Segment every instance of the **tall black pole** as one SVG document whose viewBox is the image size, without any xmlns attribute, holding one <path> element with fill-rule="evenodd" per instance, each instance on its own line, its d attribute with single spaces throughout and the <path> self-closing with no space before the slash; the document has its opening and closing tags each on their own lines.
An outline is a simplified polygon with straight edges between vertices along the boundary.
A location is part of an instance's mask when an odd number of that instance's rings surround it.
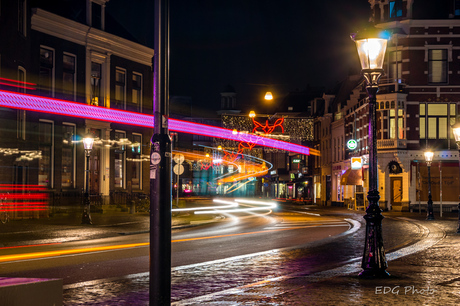
<svg viewBox="0 0 460 306">
<path fill-rule="evenodd" d="M 381 222 L 383 218 L 379 204 L 380 195 L 379 197 L 377 170 L 378 165 L 377 156 L 376 121 L 376 95 L 378 91 L 378 82 L 383 73 L 381 70 L 363 70 L 363 74 L 367 82 L 366 90 L 369 96 L 369 125 L 368 129 L 369 161 L 369 189 L 367 198 L 369 203 L 364 218 L 366 221 L 366 230 L 365 243 L 362 261 L 362 265 L 363 271 L 358 275 L 364 278 L 385 277 L 390 275 L 386 270 L 387 264 L 383 243 Z"/>
<path fill-rule="evenodd" d="M 92 222 L 90 212 L 90 205 L 89 192 L 89 188 L 90 160 L 90 150 L 85 149 L 86 161 L 86 166 L 85 175 L 86 185 L 84 197 L 84 209 L 82 217 L 82 224 L 92 224 Z"/>
<path fill-rule="evenodd" d="M 170 305 L 171 297 L 171 201 L 172 192 L 171 185 L 171 141 L 168 133 L 169 101 L 169 0 L 155 0 L 155 16 L 154 75 L 154 133 L 151 140 L 150 183 L 150 282 L 149 305 Z"/>
<path fill-rule="evenodd" d="M 431 162 L 427 162 L 428 174 L 428 193 L 427 212 L 427 216 L 426 220 L 435 220 L 433 212 L 433 204 L 431 190 L 431 172 L 430 170 L 431 166 Z"/>
</svg>

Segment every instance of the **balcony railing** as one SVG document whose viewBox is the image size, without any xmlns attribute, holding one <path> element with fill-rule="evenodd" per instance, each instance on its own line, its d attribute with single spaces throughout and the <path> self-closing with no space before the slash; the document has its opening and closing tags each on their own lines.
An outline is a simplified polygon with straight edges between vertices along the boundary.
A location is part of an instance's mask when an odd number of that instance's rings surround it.
<svg viewBox="0 0 460 306">
<path fill-rule="evenodd" d="M 377 149 L 405 149 L 407 146 L 407 140 L 405 139 L 383 139 L 381 140 L 377 140 Z"/>
<path fill-rule="evenodd" d="M 405 91 L 406 84 L 405 79 L 384 78 L 382 78 L 379 82 L 379 94 L 389 93 L 393 93 L 397 92 L 404 93 Z"/>
</svg>

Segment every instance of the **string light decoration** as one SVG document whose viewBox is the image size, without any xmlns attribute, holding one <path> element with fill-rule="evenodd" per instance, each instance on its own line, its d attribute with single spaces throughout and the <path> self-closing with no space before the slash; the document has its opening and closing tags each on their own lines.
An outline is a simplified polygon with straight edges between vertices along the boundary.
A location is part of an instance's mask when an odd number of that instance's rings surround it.
<svg viewBox="0 0 460 306">
<path fill-rule="evenodd" d="M 269 135 L 263 135 L 274 139 L 278 139 L 292 143 L 299 143 L 307 141 L 313 141 L 313 118 L 292 117 L 284 116 L 276 120 L 283 119 L 282 124 L 282 133 L 273 132 Z M 232 115 L 226 114 L 222 116 L 222 125 L 224 128 L 241 131 L 250 131 L 254 129 L 253 127 L 254 123 L 255 113 L 251 116 L 239 115 Z M 238 143 L 234 141 L 216 139 L 216 142 L 227 148 L 233 148 L 233 150 L 237 151 Z M 263 152 L 271 153 L 283 151 L 285 149 L 278 147 L 268 147 L 264 146 Z M 310 150 L 311 154 L 319 155 L 319 152 L 315 150 Z M 243 134 L 240 133 L 240 138 L 244 138 Z M 267 122 L 266 127 L 268 128 L 269 124 Z M 278 124 L 282 123 L 278 120 Z"/>
<path fill-rule="evenodd" d="M 253 118 L 252 118 L 254 126 L 252 132 L 255 133 L 261 130 L 266 134 L 270 134 L 277 128 L 275 127 L 279 127 L 281 128 L 281 132 L 284 133 L 284 128 L 283 126 L 284 118 L 277 119 L 273 125 L 271 125 L 269 124 L 269 120 L 266 120 L 265 125 L 263 125 L 257 121 Z"/>
</svg>

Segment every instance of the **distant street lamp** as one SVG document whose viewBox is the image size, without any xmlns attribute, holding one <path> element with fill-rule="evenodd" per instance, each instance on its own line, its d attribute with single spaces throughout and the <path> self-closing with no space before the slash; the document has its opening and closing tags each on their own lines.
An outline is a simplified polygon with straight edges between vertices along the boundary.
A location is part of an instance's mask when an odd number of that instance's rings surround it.
<svg viewBox="0 0 460 306">
<path fill-rule="evenodd" d="M 367 31 L 363 34 L 352 34 L 350 38 L 355 41 L 362 68 L 362 72 L 367 84 L 366 88 L 369 98 L 369 123 L 368 127 L 369 161 L 369 189 L 367 197 L 369 203 L 364 217 L 366 221 L 366 231 L 364 251 L 362 261 L 362 265 L 363 271 L 358 275 L 363 278 L 386 277 L 390 275 L 386 270 L 387 264 L 383 243 L 382 232 L 382 221 L 383 217 L 379 205 L 378 178 L 377 173 L 378 165 L 377 161 L 376 116 L 376 95 L 378 91 L 378 82 L 384 72 L 383 67 L 384 58 L 387 44 L 387 39 L 381 37 L 380 33 L 371 33 Z"/>
<path fill-rule="evenodd" d="M 86 171 L 85 169 L 86 174 L 85 178 L 86 186 L 84 198 L 84 209 L 82 217 L 82 224 L 92 224 L 92 222 L 90 212 L 89 186 L 90 163 L 90 156 L 91 152 L 94 142 L 94 138 L 90 137 L 92 136 L 88 136 L 84 138 L 83 139 L 83 143 L 85 151 L 86 159 Z"/>
<path fill-rule="evenodd" d="M 424 154 L 428 170 L 428 193 L 427 212 L 427 216 L 426 220 L 434 220 L 433 207 L 432 197 L 431 190 L 431 174 L 430 170 L 432 161 L 433 159 L 434 153 L 430 151 L 425 151 Z"/>
<path fill-rule="evenodd" d="M 272 92 L 268 91 L 267 91 L 264 97 L 264 99 L 268 101 L 273 100 L 273 96 Z"/>
<path fill-rule="evenodd" d="M 459 150 L 459 170 L 460 168 L 460 122 L 457 122 L 453 127 L 452 125 L 453 132 L 457 146 Z M 458 226 L 457 233 L 460 234 L 460 202 L 458 205 Z M 459 177 L 460 179 L 460 174 Z M 459 198 L 460 200 L 460 195 Z"/>
</svg>

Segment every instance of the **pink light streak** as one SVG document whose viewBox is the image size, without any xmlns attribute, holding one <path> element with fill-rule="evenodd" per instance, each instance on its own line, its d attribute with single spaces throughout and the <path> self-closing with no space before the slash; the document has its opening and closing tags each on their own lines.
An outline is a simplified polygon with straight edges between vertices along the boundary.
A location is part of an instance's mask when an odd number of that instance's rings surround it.
<svg viewBox="0 0 460 306">
<path fill-rule="evenodd" d="M 84 104 L 26 94 L 22 94 L 5 91 L 0 91 L 0 106 L 4 107 L 62 115 L 104 121 L 120 123 L 130 125 L 154 128 L 154 116 L 150 115 L 106 108 Z M 241 137 L 240 133 L 233 134 L 232 130 L 170 118 L 168 121 L 169 129 L 173 131 L 227 139 L 237 141 L 241 141 Z M 268 147 L 308 155 L 310 154 L 310 148 L 295 144 L 252 134 L 244 134 L 245 141 Z"/>
</svg>

